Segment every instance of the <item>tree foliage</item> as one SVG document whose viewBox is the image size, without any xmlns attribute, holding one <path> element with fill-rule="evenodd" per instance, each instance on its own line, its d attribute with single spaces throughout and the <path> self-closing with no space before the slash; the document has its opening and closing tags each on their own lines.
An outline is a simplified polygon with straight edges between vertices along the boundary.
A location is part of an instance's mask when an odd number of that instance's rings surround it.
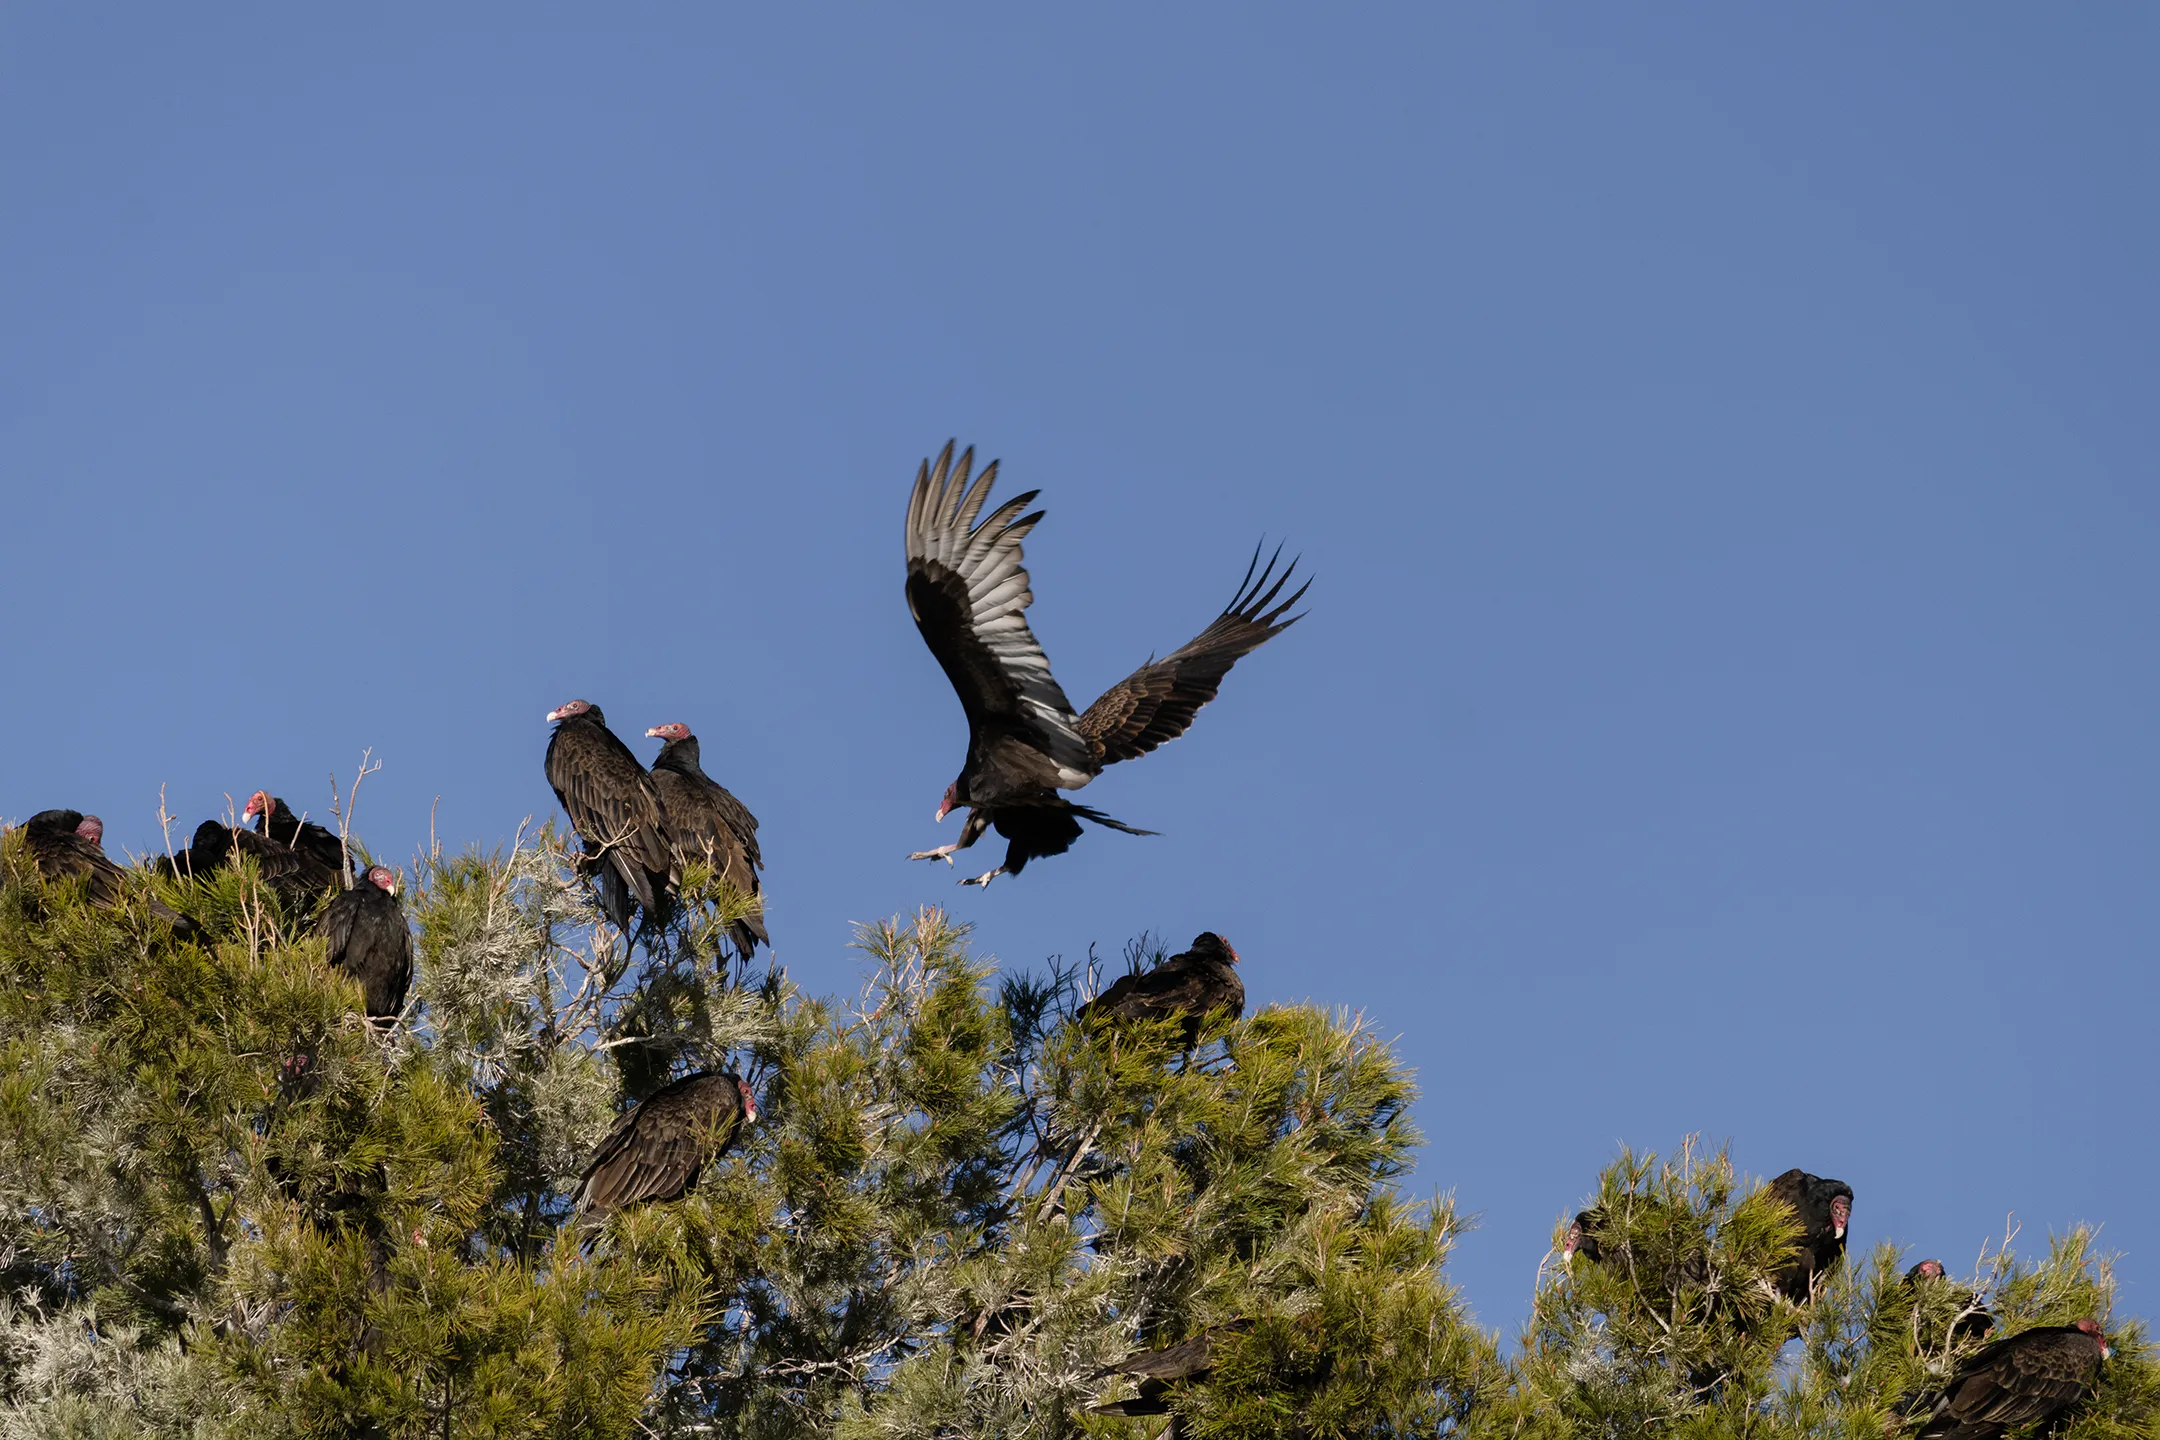
<svg viewBox="0 0 2160 1440">
<path fill-rule="evenodd" d="M 1791 1215 L 1738 1178 L 1722 1154 L 1622 1155 L 1598 1182 L 1604 1257 L 1547 1273 L 1517 1346 L 1477 1327 L 1444 1271 L 1462 1222 L 1450 1201 L 1409 1196 L 1415 1087 L 1397 1057 L 1361 1020 L 1288 1005 L 1210 1020 L 1190 1052 L 1178 1023 L 1072 1019 L 1100 978 L 1090 967 L 998 974 L 937 910 L 863 929 L 864 988 L 846 1000 L 802 993 L 782 970 L 734 975 L 724 937 L 748 902 L 695 870 L 674 928 L 634 950 L 600 920 L 550 831 L 495 853 L 419 856 L 406 893 L 419 936 L 419 971 L 407 1015 L 386 1034 L 367 1026 L 355 985 L 327 969 L 309 915 L 289 914 L 244 865 L 183 887 L 136 870 L 119 909 L 96 908 L 78 883 L 45 884 L 11 835 L 0 860 L 0 1437 L 1143 1436 L 1165 1423 L 1089 1412 L 1134 1392 L 1110 1367 L 1130 1352 L 1209 1335 L 1212 1367 L 1167 1395 L 1186 1436 L 1889 1436 L 1974 1346 L 1956 1321 L 1982 1303 L 2003 1332 L 2096 1314 L 2118 1352 L 2067 1440 L 2154 1435 L 2160 1370 L 2137 1321 L 2114 1314 L 2107 1260 L 2077 1231 L 2031 1262 L 1994 1245 L 1973 1278 L 1915 1289 L 1888 1245 L 1851 1261 L 1800 1308 L 1765 1285 L 1796 1233 Z M 579 1225 L 570 1200 L 592 1145 L 625 1106 L 694 1068 L 735 1068 L 757 1091 L 762 1118 L 684 1199 Z M 152 893 L 204 921 L 204 936 L 177 940 L 145 903 Z"/>
</svg>

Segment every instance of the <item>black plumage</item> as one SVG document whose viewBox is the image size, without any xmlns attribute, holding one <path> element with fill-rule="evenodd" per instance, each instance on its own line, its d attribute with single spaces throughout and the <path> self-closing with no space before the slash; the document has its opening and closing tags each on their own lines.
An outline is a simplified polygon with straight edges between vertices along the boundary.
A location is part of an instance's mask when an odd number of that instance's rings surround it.
<svg viewBox="0 0 2160 1440">
<path fill-rule="evenodd" d="M 706 775 L 702 769 L 699 742 L 684 723 L 674 722 L 649 729 L 645 735 L 665 741 L 649 772 L 659 796 L 677 876 L 683 863 L 696 858 L 712 866 L 729 886 L 749 898 L 760 897 L 759 871 L 763 864 L 757 841 L 758 820 L 733 794 Z M 743 917 L 729 928 L 739 958 L 747 964 L 757 944 L 771 945 L 761 912 Z"/>
<path fill-rule="evenodd" d="M 1815 1279 L 1838 1266 L 1846 1247 L 1846 1235 L 1853 1198 L 1852 1188 L 1840 1181 L 1821 1178 L 1795 1167 L 1772 1180 L 1766 1187 L 1769 1194 L 1789 1206 L 1803 1225 L 1803 1234 L 1790 1260 L 1773 1276 L 1777 1291 L 1798 1305 L 1809 1301 Z"/>
<path fill-rule="evenodd" d="M 1137 1395 L 1128 1399 L 1089 1406 L 1088 1414 L 1117 1417 L 1140 1418 L 1173 1414 L 1170 1402 L 1176 1386 L 1205 1380 L 1213 1372 L 1217 1339 L 1239 1326 L 1234 1324 L 1207 1329 L 1169 1346 L 1136 1351 L 1096 1372 L 1095 1378 L 1124 1377 L 1137 1381 Z M 1174 1440 L 1183 1430 L 1174 1414 L 1164 1440 Z"/>
<path fill-rule="evenodd" d="M 1986 1309 L 1978 1305 L 1973 1291 L 1950 1282 L 1941 1261 L 1929 1257 L 1908 1269 L 1902 1283 L 1915 1308 L 1916 1320 L 1924 1321 L 1930 1311 L 1947 1318 L 1950 1339 L 1954 1344 L 1983 1340 L 1993 1327 L 1994 1319 Z M 1940 1344 L 1942 1321 L 1937 1321 L 1931 1334 L 1923 1333 L 1920 1338 L 1932 1349 Z"/>
<path fill-rule="evenodd" d="M 999 873 L 1019 873 L 1030 859 L 1064 852 L 1078 836 L 1082 820 L 1136 834 L 1147 834 L 1057 793 L 1084 787 L 1109 764 L 1137 757 L 1184 733 L 1235 662 L 1300 617 L 1282 618 L 1305 594 L 1305 586 L 1279 599 L 1297 563 L 1276 574 L 1274 558 L 1263 571 L 1256 555 L 1230 606 L 1195 639 L 1159 660 L 1152 659 L 1076 715 L 1025 619 L 1032 596 L 1021 544 L 1043 513 L 1021 514 L 1039 492 L 1029 491 L 1006 502 L 976 523 L 999 468 L 993 461 L 971 482 L 972 448 L 955 460 L 950 442 L 935 463 L 919 467 L 906 519 L 907 601 L 920 632 L 956 691 L 970 724 L 965 766 L 945 794 L 936 818 L 965 806 L 970 812 L 957 842 L 909 857 L 948 860 L 993 825 L 1008 842 L 1004 864 L 964 883 L 986 884 Z"/>
<path fill-rule="evenodd" d="M 117 908 L 125 888 L 125 872 L 102 851 L 103 822 L 96 816 L 58 808 L 33 815 L 22 827 L 28 851 L 38 873 L 49 883 L 75 877 L 86 878 L 91 903 L 104 908 Z M 151 913 L 183 935 L 196 931 L 195 922 L 152 897 L 147 903 Z"/>
<path fill-rule="evenodd" d="M 319 865 L 341 876 L 347 867 L 345 848 L 337 833 L 315 822 L 305 820 L 293 812 L 284 800 L 258 790 L 249 799 L 242 813 L 243 822 L 252 821 L 255 832 L 276 843 L 305 853 Z"/>
<path fill-rule="evenodd" d="M 670 854 L 659 793 L 641 762 L 607 726 L 601 708 L 579 698 L 547 713 L 547 721 L 555 725 L 544 760 L 547 777 L 583 846 L 580 873 L 596 881 L 603 913 L 619 930 L 629 933 L 634 915 L 641 910 L 649 928 L 666 921 Z"/>
<path fill-rule="evenodd" d="M 1077 1012 L 1081 1022 L 1098 1013 L 1132 1021 L 1179 1016 L 1184 1018 L 1184 1042 L 1188 1048 L 1196 1044 L 1205 1015 L 1226 1010 L 1234 1020 L 1244 1014 L 1245 988 L 1235 969 L 1239 956 L 1226 940 L 1211 931 L 1197 935 L 1190 949 L 1168 959 L 1152 969 L 1126 974 Z"/>
<path fill-rule="evenodd" d="M 1571 1222 L 1562 1247 L 1563 1266 L 1571 1268 L 1575 1257 L 1579 1255 L 1591 1263 L 1599 1263 L 1604 1256 L 1598 1233 L 1605 1221 L 1601 1210 L 1591 1209 L 1578 1212 Z"/>
<path fill-rule="evenodd" d="M 2050 1429 L 2088 1394 L 2109 1351 L 2101 1326 L 2089 1318 L 2071 1325 L 2034 1328 L 1985 1346 L 1964 1362 L 1918 1424 L 1919 1440 L 1998 1440 L 2012 1428 L 2031 1424 Z"/>
<path fill-rule="evenodd" d="M 260 875 L 289 911 L 303 914 L 322 898 L 323 892 L 340 883 L 341 870 L 326 864 L 307 849 L 295 848 L 249 830 L 234 830 L 213 819 L 198 826 L 187 849 L 156 863 L 161 871 L 185 879 L 202 878 L 231 862 L 235 855 L 248 855 L 256 861 Z"/>
<path fill-rule="evenodd" d="M 336 895 L 324 913 L 321 928 L 327 941 L 326 956 L 330 964 L 359 980 L 363 990 L 365 1011 L 371 1021 L 394 1021 L 402 1012 L 413 971 L 413 937 L 397 894 L 399 877 L 385 866 L 371 867 L 357 885 Z"/>
<path fill-rule="evenodd" d="M 745 1122 L 755 1123 L 759 1111 L 749 1087 L 739 1076 L 728 1072 L 700 1072 L 667 1085 L 620 1117 L 599 1143 L 581 1178 L 576 1207 L 581 1215 L 598 1219 L 635 1203 L 677 1199 L 694 1186 L 706 1165 L 731 1147 Z"/>
</svg>

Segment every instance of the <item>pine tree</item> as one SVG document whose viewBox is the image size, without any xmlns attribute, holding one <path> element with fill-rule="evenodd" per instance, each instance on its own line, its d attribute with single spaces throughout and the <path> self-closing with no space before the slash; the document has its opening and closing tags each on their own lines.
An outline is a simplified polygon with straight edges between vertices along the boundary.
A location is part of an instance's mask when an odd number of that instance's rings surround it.
<svg viewBox="0 0 2160 1440">
<path fill-rule="evenodd" d="M 1960 1320 L 1984 1305 L 2001 1333 L 2095 1314 L 2117 1350 L 2065 1440 L 2153 1436 L 2160 1427 L 2160 1369 L 2138 1321 L 2114 1314 L 2108 1262 L 2081 1230 L 2030 1262 L 1994 1245 L 1976 1275 L 1916 1288 L 1889 1246 L 1851 1257 L 1800 1307 L 1771 1292 L 1797 1223 L 1715 1153 L 1619 1157 L 1592 1195 L 1600 1258 L 1548 1271 L 1513 1355 L 1477 1326 L 1444 1271 L 1462 1222 L 1449 1200 L 1410 1197 L 1412 1078 L 1363 1020 L 1284 1005 L 1209 1021 L 1191 1050 L 1178 1022 L 1073 1018 L 1103 977 L 1091 966 L 1000 973 L 935 909 L 863 930 L 864 988 L 846 1000 L 805 994 L 779 969 L 736 975 L 725 936 L 750 903 L 695 867 L 671 928 L 634 945 L 602 922 L 552 831 L 498 853 L 419 856 L 407 892 L 421 959 L 409 1013 L 386 1035 L 367 1026 L 356 985 L 326 968 L 321 940 L 244 866 L 183 886 L 135 870 L 118 909 L 96 907 L 79 882 L 44 883 L 11 834 L 0 858 L 0 1437 L 519 1436 L 1192 1436 L 1893 1436 L 1980 1342 Z M 763 1112 L 687 1196 L 580 1225 L 571 1198 L 593 1143 L 623 1109 L 700 1067 L 743 1073 Z M 1141 1394 L 1128 1357 L 1190 1342 L 1205 1361 Z M 176 937 L 147 904 L 153 894 L 204 922 L 201 937 Z"/>
</svg>

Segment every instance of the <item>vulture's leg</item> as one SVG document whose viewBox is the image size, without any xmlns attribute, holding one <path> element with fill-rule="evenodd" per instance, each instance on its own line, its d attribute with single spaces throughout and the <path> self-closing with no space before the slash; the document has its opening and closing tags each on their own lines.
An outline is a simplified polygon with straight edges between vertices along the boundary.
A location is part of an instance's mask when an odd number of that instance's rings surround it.
<svg viewBox="0 0 2160 1440">
<path fill-rule="evenodd" d="M 1006 867 L 1002 866 L 976 877 L 962 879 L 959 883 L 963 885 L 974 885 L 986 887 L 997 875 L 1007 873 Z"/>
<path fill-rule="evenodd" d="M 955 842 L 932 850 L 912 853 L 908 858 L 912 860 L 929 859 L 943 859 L 951 866 L 953 852 L 970 847 L 990 825 L 990 812 L 971 808 L 960 835 Z"/>
</svg>

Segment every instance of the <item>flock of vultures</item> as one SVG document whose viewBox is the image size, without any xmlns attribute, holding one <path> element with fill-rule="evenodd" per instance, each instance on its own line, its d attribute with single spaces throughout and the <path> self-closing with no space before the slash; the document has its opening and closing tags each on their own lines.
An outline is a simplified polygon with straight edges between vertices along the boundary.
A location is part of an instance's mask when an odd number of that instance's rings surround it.
<svg viewBox="0 0 2160 1440">
<path fill-rule="evenodd" d="M 993 826 L 1008 844 L 1001 865 L 960 883 L 979 886 L 1071 847 L 1086 822 L 1135 835 L 1151 834 L 1066 798 L 1114 763 L 1135 758 L 1183 734 L 1237 660 L 1292 624 L 1306 585 L 1283 595 L 1296 568 L 1254 558 L 1230 605 L 1190 642 L 1136 670 L 1076 713 L 1025 620 L 1032 595 L 1020 543 L 1044 515 L 1027 511 L 1035 490 L 1007 499 L 984 517 L 998 462 L 973 473 L 973 449 L 958 455 L 951 444 L 919 468 L 905 516 L 906 600 L 920 633 L 957 693 L 970 728 L 964 765 L 935 812 L 969 811 L 956 841 L 907 858 L 952 861 Z M 599 911 L 625 937 L 656 935 L 670 922 L 688 866 L 699 862 L 753 905 L 728 928 L 731 947 L 745 963 L 765 944 L 756 817 L 702 768 L 698 740 L 681 722 L 645 730 L 663 743 L 649 768 L 608 726 L 600 706 L 579 698 L 550 711 L 545 774 L 579 839 L 578 874 L 592 885 Z M 181 883 L 248 860 L 290 914 L 314 916 L 331 965 L 357 980 L 370 1023 L 391 1027 L 403 1016 L 415 958 L 396 871 L 376 865 L 356 874 L 342 837 L 259 790 L 244 805 L 241 829 L 205 820 L 186 849 L 152 864 Z M 577 1215 L 589 1225 L 626 1206 L 678 1199 L 759 1113 L 749 1084 L 729 1071 L 686 1075 L 625 1112 L 598 1142 L 577 1189 Z M 2017 1425 L 2063 1417 L 2088 1391 L 2108 1350 L 2095 1321 L 2034 1329 L 1979 1347 L 1914 1417 L 1922 1440 L 1992 1440 Z M 1202 932 L 1186 951 L 1119 979 L 1078 1011 L 1078 1022 L 1177 1019 L 1189 1052 L 1208 1014 L 1243 1015 L 1245 996 L 1233 947 L 1219 935 Z M 1804 1239 L 1775 1285 L 1799 1305 L 1844 1254 L 1851 1187 L 1793 1169 L 1769 1185 L 1803 1222 Z M 36 814 L 21 828 L 28 853 L 45 880 L 85 882 L 93 903 L 118 905 L 126 873 L 104 854 L 98 817 L 58 808 Z M 1138 1352 L 1102 1373 L 1136 1381 L 1138 1396 L 1096 1407 L 1097 1414 L 1166 1415 L 1172 1389 L 1209 1373 L 1214 1333 L 1209 1331 L 1166 1348 Z M 1564 1261 L 1609 1262 L 1625 1250 L 1596 1210 L 1578 1213 L 1564 1242 Z M 197 920 L 153 898 L 149 910 L 179 936 L 200 934 Z M 1994 1320 L 1968 1302 L 1957 1333 L 1983 1339 Z M 1949 1283 L 1932 1259 L 1905 1277 L 1910 1286 Z"/>
</svg>

